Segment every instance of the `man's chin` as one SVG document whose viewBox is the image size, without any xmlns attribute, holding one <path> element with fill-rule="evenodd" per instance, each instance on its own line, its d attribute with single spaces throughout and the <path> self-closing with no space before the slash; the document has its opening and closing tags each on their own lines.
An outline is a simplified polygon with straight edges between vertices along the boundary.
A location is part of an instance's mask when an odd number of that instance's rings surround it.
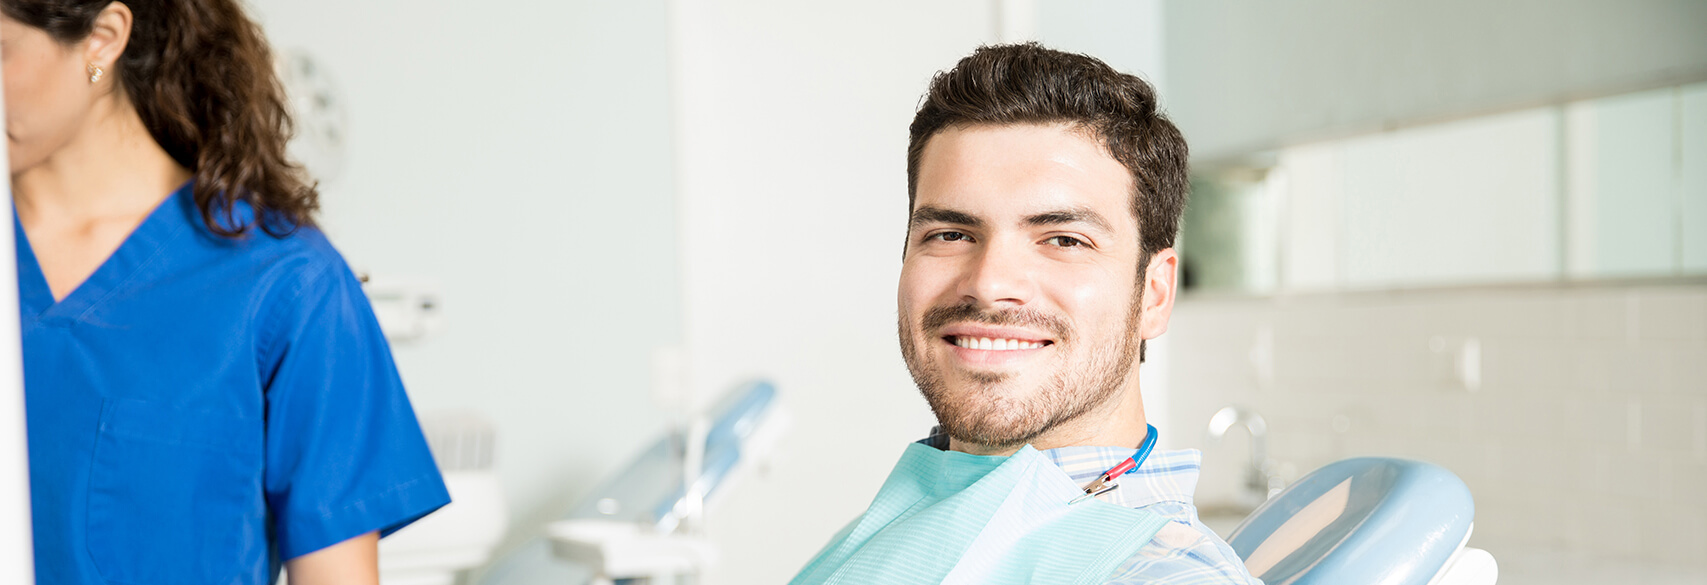
<svg viewBox="0 0 1707 585">
<path fill-rule="evenodd" d="M 938 418 L 945 432 L 955 441 L 977 447 L 982 451 L 1004 451 L 1019 447 L 1029 442 L 1045 430 L 1038 427 L 1038 421 L 1015 417 L 1010 413 L 960 413 Z"/>
<path fill-rule="evenodd" d="M 987 398 L 996 396 L 1015 397 L 1025 393 L 1024 386 L 1018 383 L 1020 376 L 1007 372 L 988 370 L 962 370 L 949 377 L 950 395 L 970 397 L 983 397 Z"/>
<path fill-rule="evenodd" d="M 984 379 L 961 375 L 939 388 L 941 394 L 927 393 L 927 400 L 950 436 L 957 440 L 990 446 L 1019 445 L 1043 431 L 1039 427 L 1043 419 L 1048 419 L 1049 409 L 1040 403 L 1039 387 L 1016 383 L 1012 376 L 997 375 Z"/>
</svg>

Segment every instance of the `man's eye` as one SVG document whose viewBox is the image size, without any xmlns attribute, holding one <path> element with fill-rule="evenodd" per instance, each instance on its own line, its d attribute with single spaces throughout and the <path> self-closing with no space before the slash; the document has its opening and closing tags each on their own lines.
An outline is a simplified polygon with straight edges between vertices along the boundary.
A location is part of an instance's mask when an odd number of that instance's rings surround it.
<svg viewBox="0 0 1707 585">
<path fill-rule="evenodd" d="M 1045 240 L 1046 242 L 1060 247 L 1070 247 L 1083 246 L 1086 244 L 1081 240 L 1068 236 L 1055 236 Z"/>
<path fill-rule="evenodd" d="M 935 239 L 947 242 L 962 241 L 970 241 L 970 236 L 959 232 L 940 232 L 940 233 L 930 235 L 927 239 Z"/>
</svg>

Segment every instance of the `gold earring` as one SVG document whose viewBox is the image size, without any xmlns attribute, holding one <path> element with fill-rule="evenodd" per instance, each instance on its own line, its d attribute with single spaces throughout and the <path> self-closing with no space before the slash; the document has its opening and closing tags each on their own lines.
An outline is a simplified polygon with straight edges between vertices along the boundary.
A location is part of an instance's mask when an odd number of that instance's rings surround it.
<svg viewBox="0 0 1707 585">
<path fill-rule="evenodd" d="M 88 63 L 88 70 L 90 83 L 97 83 L 104 74 L 104 70 L 100 67 L 92 63 Z"/>
</svg>

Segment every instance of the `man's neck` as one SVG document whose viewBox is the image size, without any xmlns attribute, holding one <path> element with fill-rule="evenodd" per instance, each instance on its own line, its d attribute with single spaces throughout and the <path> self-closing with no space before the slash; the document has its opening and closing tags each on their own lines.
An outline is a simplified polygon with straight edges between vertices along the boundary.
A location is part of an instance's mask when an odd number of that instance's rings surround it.
<svg viewBox="0 0 1707 585">
<path fill-rule="evenodd" d="M 1135 379 L 1127 387 L 1102 405 L 1050 429 L 1028 442 L 1035 448 L 1041 450 L 1075 446 L 1102 446 L 1135 448 L 1146 439 L 1148 425 L 1141 394 Z M 950 437 L 949 450 L 979 455 L 1006 456 L 1018 451 L 1023 445 L 992 446 L 963 442 Z"/>
</svg>

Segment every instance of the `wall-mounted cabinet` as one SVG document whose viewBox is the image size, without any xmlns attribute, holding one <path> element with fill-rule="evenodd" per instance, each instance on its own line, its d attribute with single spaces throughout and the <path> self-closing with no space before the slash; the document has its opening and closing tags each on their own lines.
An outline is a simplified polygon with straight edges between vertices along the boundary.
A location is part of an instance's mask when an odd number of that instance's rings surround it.
<svg viewBox="0 0 1707 585">
<path fill-rule="evenodd" d="M 1181 244 L 1191 285 L 1199 289 L 1253 292 L 1366 289 L 1707 274 L 1707 84 L 1694 84 L 1289 147 L 1257 157 L 1258 164 L 1213 168 L 1199 173 Z"/>
<path fill-rule="evenodd" d="M 1679 263 L 1678 162 L 1677 90 L 1666 89 L 1573 104 L 1566 107 L 1567 135 L 1565 143 L 1569 173 L 1566 188 L 1571 211 L 1565 226 L 1569 240 L 1567 269 L 1571 277 L 1615 277 L 1671 274 Z"/>
<path fill-rule="evenodd" d="M 1682 88 L 1678 95 L 1679 161 L 1679 174 L 1682 269 L 1687 273 L 1707 273 L 1707 83 Z"/>
<path fill-rule="evenodd" d="M 1423 284 L 1545 279 L 1557 270 L 1558 243 L 1553 225 L 1558 217 L 1557 115 L 1549 111 L 1527 111 L 1342 141 L 1336 148 L 1342 215 L 1338 220 L 1343 239 L 1341 284 L 1353 287 L 1390 287 Z"/>
</svg>

